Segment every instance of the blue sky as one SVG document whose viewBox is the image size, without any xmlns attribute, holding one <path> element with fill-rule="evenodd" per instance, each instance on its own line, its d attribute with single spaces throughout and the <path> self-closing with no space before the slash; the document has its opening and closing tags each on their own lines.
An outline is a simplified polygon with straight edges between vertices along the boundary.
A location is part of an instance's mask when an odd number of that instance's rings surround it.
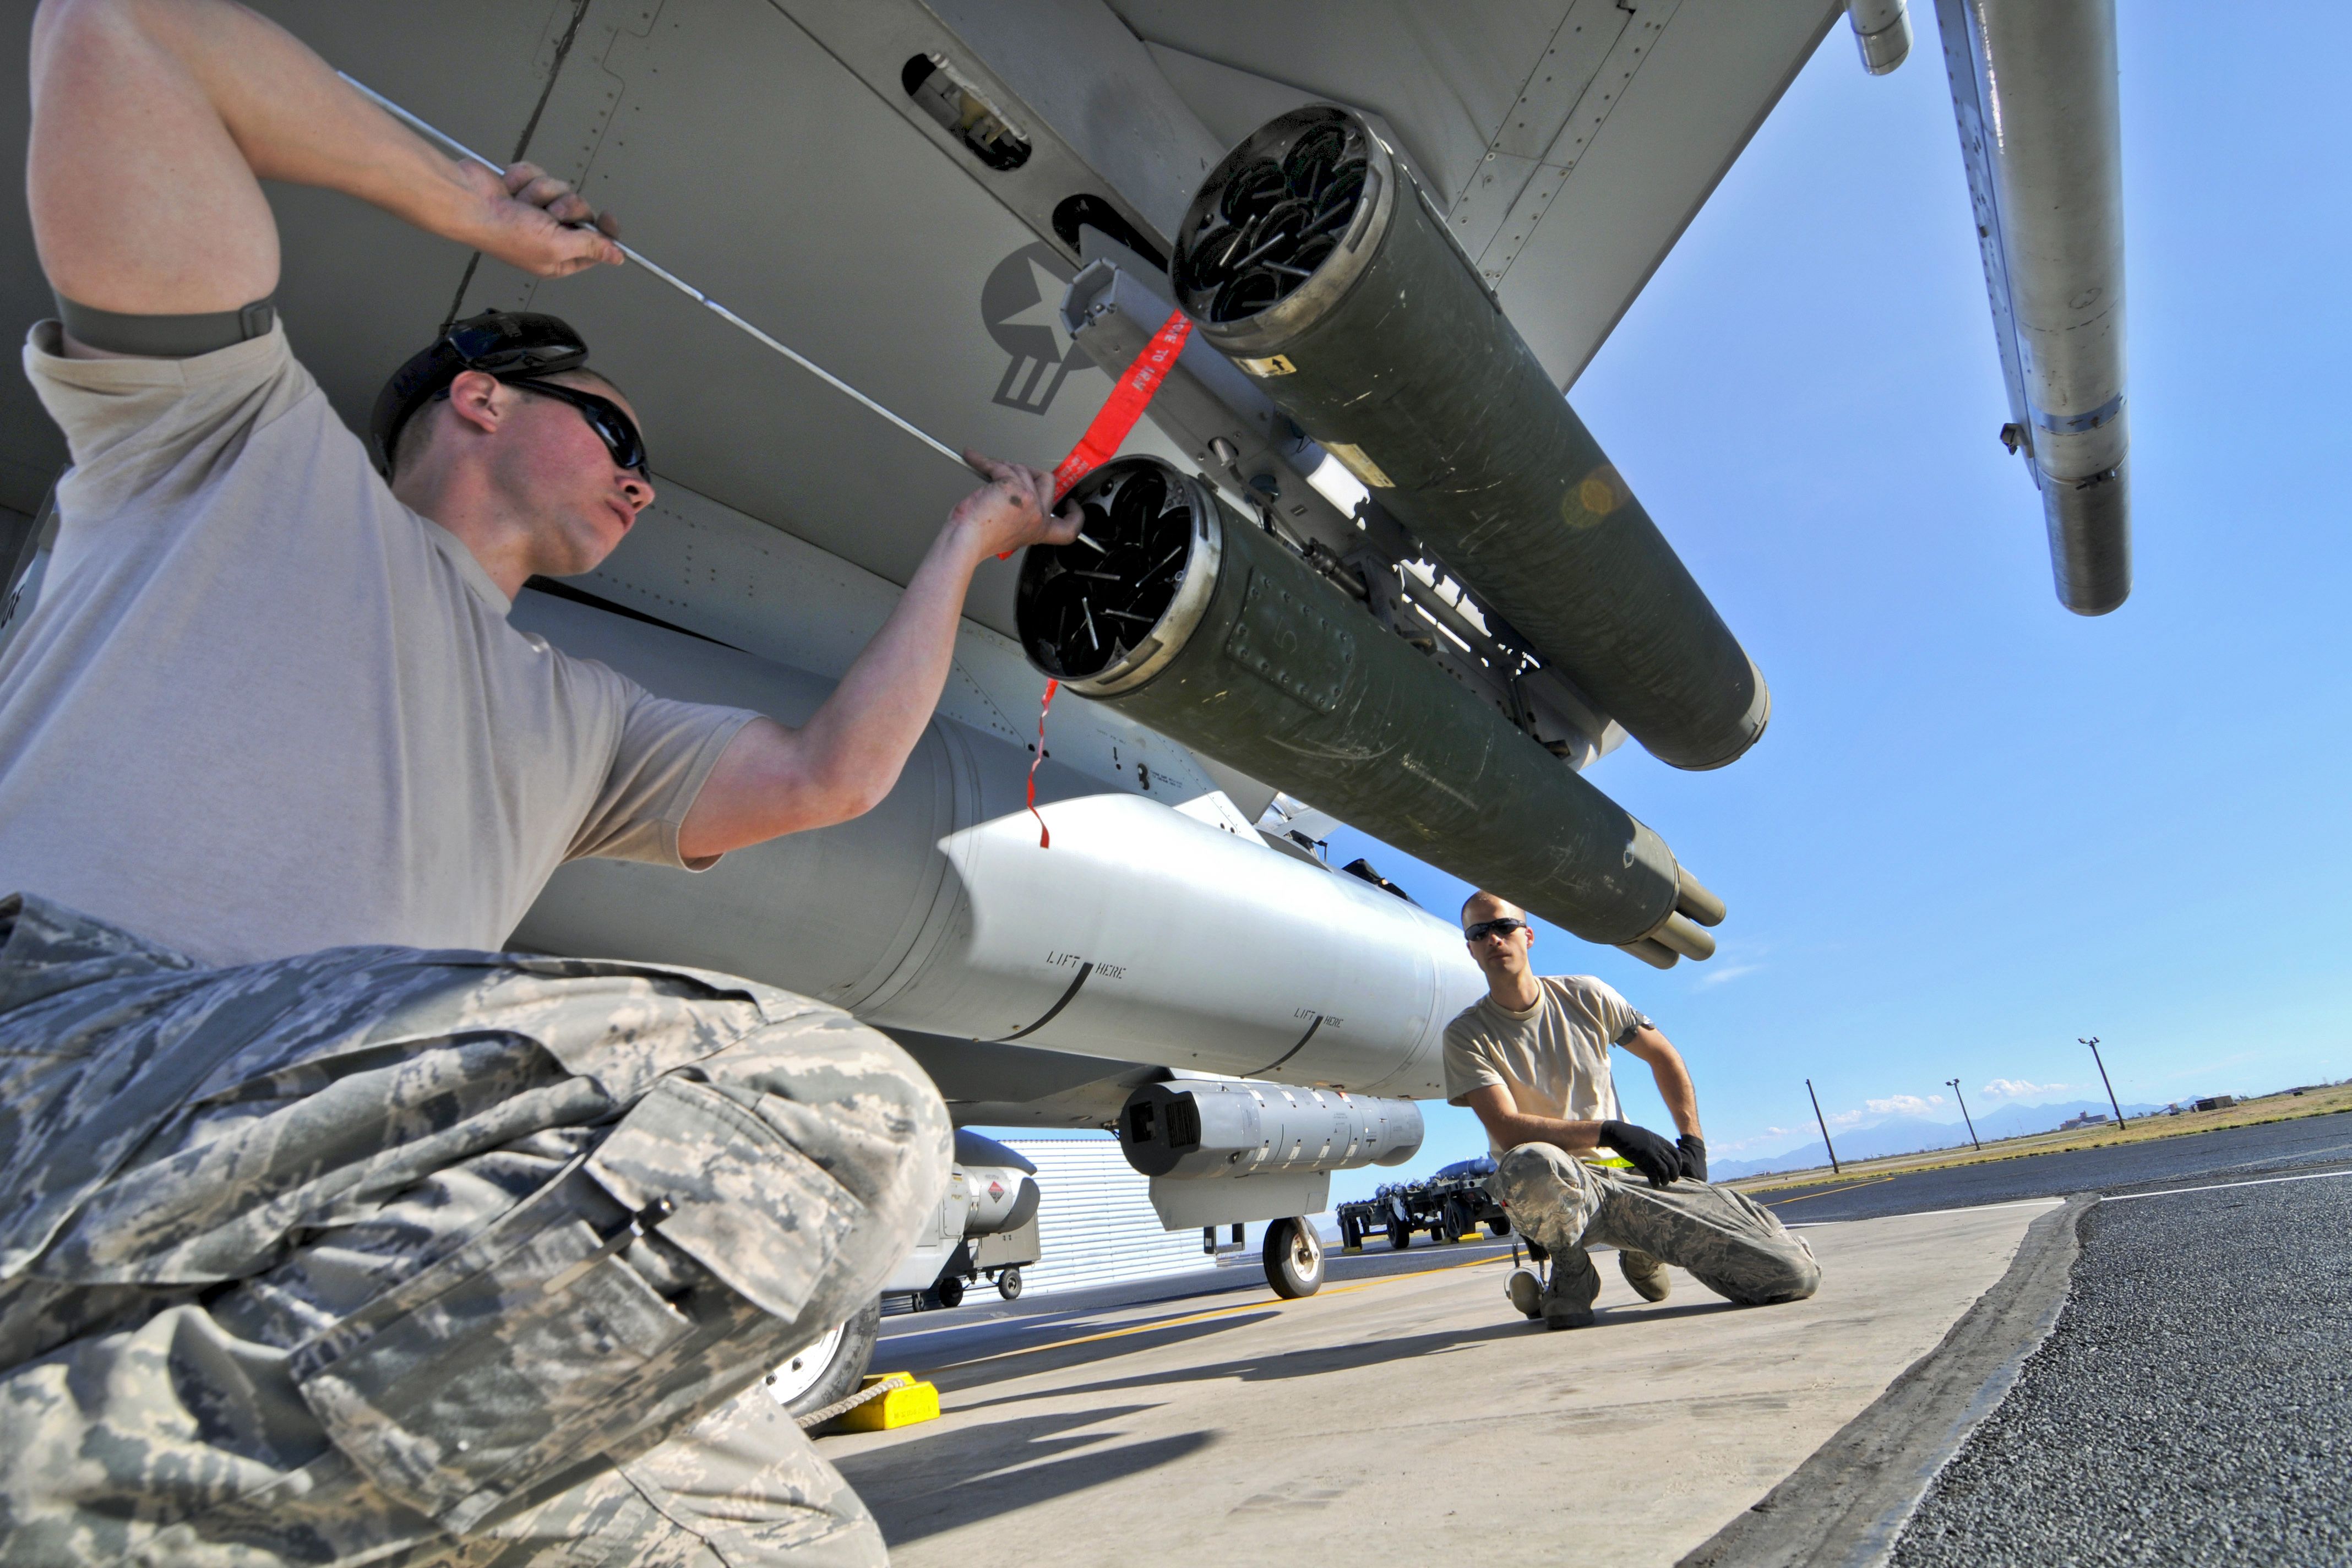
<svg viewBox="0 0 2352 1568">
<path fill-rule="evenodd" d="M 2344 956 L 2347 743 L 2347 505 L 2339 489 L 2348 403 L 2345 146 L 2352 135 L 2339 62 L 2352 53 L 2352 8 L 2279 7 L 2258 28 L 2146 0 L 2120 8 L 2137 584 L 2123 610 L 2085 621 L 2057 605 L 2032 480 L 1995 440 L 2006 411 L 1942 63 L 1930 39 L 1891 78 L 1865 77 L 1841 27 L 1800 77 L 1570 395 L 1767 674 L 1776 695 L 1771 730 L 1747 759 L 1717 773 L 1677 773 L 1629 746 L 1588 775 L 1657 830 L 1732 910 L 1718 958 L 1663 973 L 1539 925 L 1539 968 L 1601 973 L 1655 1017 L 1693 1062 L 1712 1150 L 1753 1155 L 1812 1137 L 1806 1077 L 1832 1117 L 1870 1121 L 1958 1077 L 1979 1113 L 2007 1101 L 1990 1084 L 2042 1086 L 2024 1100 L 2101 1097 L 2084 1035 L 2096 1034 L 2125 1101 L 2271 1088 L 2352 1074 Z M 1347 834 L 1334 861 L 1362 852 L 1432 909 L 1453 910 L 1461 884 Z M 1435 1106 L 1423 1170 L 1484 1146 L 1468 1113 Z M 1629 1111 L 1664 1123 L 1639 1065 L 1621 1058 Z M 1384 1171 L 1337 1177 L 1334 1199 L 1394 1178 Z"/>
</svg>

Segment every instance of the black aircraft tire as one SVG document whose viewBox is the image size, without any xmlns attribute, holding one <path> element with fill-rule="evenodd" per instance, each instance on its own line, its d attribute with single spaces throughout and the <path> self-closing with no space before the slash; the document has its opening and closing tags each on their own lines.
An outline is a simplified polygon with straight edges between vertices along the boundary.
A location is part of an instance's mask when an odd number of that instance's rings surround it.
<svg viewBox="0 0 2352 1568">
<path fill-rule="evenodd" d="M 1275 1220 L 1266 1227 L 1262 1252 L 1268 1284 L 1281 1298 L 1297 1300 L 1318 1292 L 1325 1276 L 1324 1244 L 1307 1220 L 1293 1218 Z"/>
<path fill-rule="evenodd" d="M 1490 1237 L 1501 1237 L 1510 1234 L 1510 1225 L 1507 1217 L 1498 1216 L 1485 1222 Z"/>
<path fill-rule="evenodd" d="M 946 1309 L 953 1309 L 961 1304 L 965 1295 L 965 1282 L 961 1278 L 950 1275 L 941 1277 L 935 1284 L 933 1293 L 940 1306 Z"/>
<path fill-rule="evenodd" d="M 843 1398 L 858 1388 L 873 1360 L 882 1304 L 877 1295 L 848 1321 L 828 1364 L 819 1376 L 784 1406 L 787 1414 L 795 1419 Z"/>
<path fill-rule="evenodd" d="M 1391 1221 L 1387 1231 L 1390 1246 L 1394 1250 L 1404 1250 L 1410 1247 L 1414 1232 L 1402 1221 Z"/>
</svg>

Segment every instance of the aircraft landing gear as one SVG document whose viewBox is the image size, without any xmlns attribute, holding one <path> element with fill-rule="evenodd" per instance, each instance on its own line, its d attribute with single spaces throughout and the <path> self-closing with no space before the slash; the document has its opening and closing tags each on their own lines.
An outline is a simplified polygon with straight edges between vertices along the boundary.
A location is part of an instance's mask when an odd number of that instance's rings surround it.
<svg viewBox="0 0 2352 1568">
<path fill-rule="evenodd" d="M 835 1328 L 767 1375 L 765 1384 L 768 1392 L 794 1419 L 824 1407 L 856 1390 L 873 1361 L 882 1305 L 878 1297 L 862 1306 L 846 1322 Z"/>
<path fill-rule="evenodd" d="M 1307 1218 L 1285 1218 L 1270 1223 L 1264 1236 L 1263 1257 L 1268 1284 L 1280 1298 L 1296 1299 L 1314 1294 L 1322 1284 L 1325 1271 L 1324 1248 L 1318 1231 Z"/>
</svg>

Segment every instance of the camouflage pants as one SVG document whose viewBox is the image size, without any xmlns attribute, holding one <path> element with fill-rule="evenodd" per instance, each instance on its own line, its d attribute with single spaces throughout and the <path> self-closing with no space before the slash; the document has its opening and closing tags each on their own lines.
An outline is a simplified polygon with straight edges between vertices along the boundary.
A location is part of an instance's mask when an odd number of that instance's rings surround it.
<svg viewBox="0 0 2352 1568">
<path fill-rule="evenodd" d="M 886 1555 L 869 1514 L 758 1384 L 759 1375 L 871 1299 L 946 1184 L 950 1131 L 929 1080 L 890 1042 L 831 1007 L 728 977 L 637 964 L 369 947 L 211 970 L 29 896 L 0 901 L 0 1563 L 879 1564 Z"/>
<path fill-rule="evenodd" d="M 1685 1180 L 1656 1189 L 1637 1176 L 1591 1166 L 1550 1144 L 1528 1143 L 1501 1156 L 1489 1184 L 1507 1208 L 1514 1228 L 1550 1254 L 1556 1294 L 1582 1297 L 1576 1304 L 1588 1307 L 1599 1289 L 1600 1279 L 1585 1249 L 1604 1243 L 1685 1268 L 1705 1287 L 1736 1302 L 1752 1305 L 1809 1299 L 1818 1288 L 1821 1273 L 1808 1245 L 1753 1200 L 1728 1188 Z"/>
</svg>

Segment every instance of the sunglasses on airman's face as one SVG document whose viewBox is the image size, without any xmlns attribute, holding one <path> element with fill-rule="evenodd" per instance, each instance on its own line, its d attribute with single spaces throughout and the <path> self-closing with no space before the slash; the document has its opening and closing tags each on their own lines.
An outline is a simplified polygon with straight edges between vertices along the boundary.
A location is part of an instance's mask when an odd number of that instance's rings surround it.
<svg viewBox="0 0 2352 1568">
<path fill-rule="evenodd" d="M 523 392 L 564 402 L 580 411 L 591 428 L 604 443 L 616 466 L 647 475 L 647 457 L 640 433 L 625 410 L 611 399 L 571 386 L 538 379 L 500 376 L 503 383 Z"/>
<path fill-rule="evenodd" d="M 1469 924 L 1463 929 L 1465 942 L 1475 943 L 1489 936 L 1507 938 L 1525 928 L 1527 922 L 1514 918 L 1503 918 Z"/>
</svg>

